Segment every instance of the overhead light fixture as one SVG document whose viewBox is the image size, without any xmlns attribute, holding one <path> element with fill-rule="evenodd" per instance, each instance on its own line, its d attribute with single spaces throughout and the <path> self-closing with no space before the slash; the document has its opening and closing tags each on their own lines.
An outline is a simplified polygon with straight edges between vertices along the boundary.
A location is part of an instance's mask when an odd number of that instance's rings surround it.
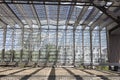
<svg viewBox="0 0 120 80">
<path fill-rule="evenodd" d="M 68 5 L 72 3 L 68 2 L 61 2 L 61 4 L 67 4 L 65 5 L 69 4 Z"/>
<path fill-rule="evenodd" d="M 82 6 L 74 6 L 81 9 L 84 7 Z"/>
<path fill-rule="evenodd" d="M 89 8 L 89 10 L 94 8 L 92 7 L 94 6 L 89 6 L 88 10 Z"/>
<path fill-rule="evenodd" d="M 112 5 L 112 2 L 107 2 L 106 5 L 108 6 Z"/>
<path fill-rule="evenodd" d="M 105 6 L 107 3 L 107 1 L 103 0 L 94 0 L 93 3 L 97 6 Z"/>
</svg>

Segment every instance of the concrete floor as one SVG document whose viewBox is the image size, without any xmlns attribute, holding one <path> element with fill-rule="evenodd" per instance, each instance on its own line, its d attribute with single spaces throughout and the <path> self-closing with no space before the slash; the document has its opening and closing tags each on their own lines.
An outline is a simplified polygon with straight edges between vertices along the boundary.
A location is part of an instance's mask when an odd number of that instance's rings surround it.
<svg viewBox="0 0 120 80">
<path fill-rule="evenodd" d="M 91 70 L 84 69 L 74 68 L 51 68 L 47 67 L 43 68 L 42 67 L 40 68 L 15 68 L 17 67 L 13 68 L 10 68 L 0 67 L 0 80 L 120 80 L 120 74 L 116 73 L 109 72 L 105 71 Z"/>
</svg>

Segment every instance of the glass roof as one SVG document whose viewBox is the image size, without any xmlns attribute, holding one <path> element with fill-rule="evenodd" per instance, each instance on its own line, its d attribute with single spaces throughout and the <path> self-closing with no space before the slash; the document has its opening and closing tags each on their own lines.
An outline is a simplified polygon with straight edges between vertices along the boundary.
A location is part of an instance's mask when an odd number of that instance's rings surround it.
<svg viewBox="0 0 120 80">
<path fill-rule="evenodd" d="M 113 22 L 117 22 L 116 21 L 112 19 L 109 15 L 101 15 L 106 13 L 103 12 L 105 11 L 99 11 L 101 10 L 97 7 L 92 5 L 89 1 L 89 0 L 82 1 L 76 0 L 76 3 L 75 1 L 67 0 L 63 0 L 57 1 L 59 0 L 51 1 L 53 0 L 47 1 L 40 0 L 40 1 L 17 0 L 18 1 L 14 0 L 15 1 L 9 0 L 5 0 L 5 2 L 8 4 L 2 4 L 1 7 L 0 5 L 2 12 L 0 12 L 1 19 L 9 25 L 9 23 L 11 27 L 16 24 L 17 24 L 21 26 L 21 23 L 24 27 L 24 25 L 28 25 L 29 28 L 35 27 L 31 25 L 38 25 L 38 27 L 46 25 L 52 25 L 57 27 L 62 26 L 67 26 L 64 29 L 68 28 L 68 26 L 70 26 L 74 27 L 74 29 L 78 26 L 82 26 L 83 24 L 86 25 L 81 28 L 84 28 L 88 26 L 92 26 L 92 28 L 94 28 L 99 25 L 96 22 L 98 21 L 99 24 L 102 24 L 103 23 L 102 20 L 106 19 L 106 21 L 110 22 L 109 20 L 110 18 Z M 119 13 L 120 10 L 116 7 L 110 7 L 117 5 L 111 1 L 110 1 L 106 3 L 105 8 L 108 10 L 116 10 L 116 13 Z M 105 24 L 108 22 L 104 22 L 104 23 L 102 28 L 109 25 Z M 101 3 L 97 6 L 102 6 Z M 111 15 L 113 17 L 117 17 L 112 15 Z M 103 16 L 105 18 L 100 18 Z M 13 18 L 14 16 L 14 19 L 11 19 L 11 17 Z M 1 3 L 4 2 L 4 1 L 1 1 Z M 100 20 L 102 21 L 100 23 L 99 19 Z M 5 8 L 6 10 L 6 11 L 4 10 Z M 97 5 L 96 3 L 95 5 Z"/>
<path fill-rule="evenodd" d="M 83 6 L 64 6 L 60 5 L 62 6 L 54 5 L 33 5 L 36 11 L 36 15 L 37 14 L 40 21 L 41 25 L 56 25 L 56 26 L 59 25 L 66 25 L 66 24 L 70 25 L 73 24 L 71 25 L 75 24 L 75 21 L 77 21 L 78 17 L 80 14 L 83 8 Z M 32 22 L 36 24 L 36 17 L 34 17 L 33 10 L 32 12 L 31 5 L 22 4 L 16 5 L 18 4 L 12 5 L 14 4 L 9 4 L 10 7 L 14 12 L 21 20 L 24 24 L 27 24 L 26 19 L 32 20 Z M 80 22 L 80 24 L 85 20 L 90 13 L 92 11 L 93 7 L 89 7 L 87 11 L 82 18 Z M 23 16 L 20 11 L 17 9 L 21 6 L 22 6 L 22 10 L 24 14 Z M 58 24 L 57 25 L 57 20 L 58 20 Z M 60 7 L 60 9 L 57 8 Z M 58 12 L 59 10 L 59 14 Z M 59 20 L 57 19 L 59 18 Z"/>
</svg>

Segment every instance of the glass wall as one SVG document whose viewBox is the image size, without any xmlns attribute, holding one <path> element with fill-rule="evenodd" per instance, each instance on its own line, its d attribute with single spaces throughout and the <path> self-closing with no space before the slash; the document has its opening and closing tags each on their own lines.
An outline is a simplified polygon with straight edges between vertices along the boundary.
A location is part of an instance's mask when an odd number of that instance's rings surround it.
<svg viewBox="0 0 120 80">
<path fill-rule="evenodd" d="M 101 53 L 100 50 L 100 44 L 101 46 L 100 41 L 101 43 L 100 37 L 100 33 L 99 28 L 97 28 L 93 30 L 92 33 L 92 47 L 93 57 L 93 61 L 94 63 L 98 63 L 100 60 Z"/>
<path fill-rule="evenodd" d="M 90 32 L 89 28 L 86 28 L 83 33 L 84 37 L 84 46 L 83 44 L 84 50 L 84 63 L 88 64 L 88 62 L 89 64 L 91 59 L 90 50 Z"/>
<path fill-rule="evenodd" d="M 0 62 L 1 60 L 2 55 L 1 54 L 2 54 L 3 44 L 3 36 L 4 30 L 2 29 L 0 29 L 0 53 L 1 53 L 0 56 Z"/>
<path fill-rule="evenodd" d="M 107 51 L 107 40 L 106 33 L 106 29 L 104 28 L 101 32 L 101 62 L 104 62 L 104 64 L 107 60 L 108 62 Z"/>
<path fill-rule="evenodd" d="M 100 32 L 99 28 L 92 30 L 92 49 L 90 47 L 90 31 L 89 27 L 87 27 L 83 30 L 81 26 L 78 26 L 75 31 L 76 32 L 72 31 L 75 29 L 71 26 L 67 26 L 67 28 L 65 29 L 66 26 L 58 26 L 58 30 L 56 27 L 57 26 L 48 25 L 50 26 L 42 26 L 41 28 L 37 27 L 33 27 L 33 29 L 30 28 L 25 26 L 24 29 L 24 30 L 20 27 L 18 26 L 14 28 L 12 28 L 8 27 L 7 30 L 6 34 L 3 35 L 4 29 L 1 28 L 0 31 L 0 52 L 2 55 L 3 43 L 3 36 L 6 35 L 5 53 L 4 60 L 7 61 L 20 61 L 21 51 L 22 48 L 23 50 L 22 57 L 22 61 L 33 61 L 38 62 L 36 61 L 47 63 L 52 63 L 56 62 L 57 63 L 68 64 L 72 64 L 75 59 L 75 61 L 76 64 L 89 63 L 91 62 L 91 50 L 92 50 L 93 58 L 93 63 L 107 62 L 107 55 L 106 29 L 102 29 Z M 74 53 L 74 49 L 75 51 L 75 56 Z M 1 60 L 1 56 L 0 54 L 0 58 Z"/>
</svg>

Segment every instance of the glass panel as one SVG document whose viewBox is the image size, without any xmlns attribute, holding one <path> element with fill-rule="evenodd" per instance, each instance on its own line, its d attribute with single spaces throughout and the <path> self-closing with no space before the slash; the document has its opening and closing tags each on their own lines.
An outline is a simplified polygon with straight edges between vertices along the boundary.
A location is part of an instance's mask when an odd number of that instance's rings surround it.
<svg viewBox="0 0 120 80">
<path fill-rule="evenodd" d="M 94 63 L 98 63 L 100 60 L 99 61 L 101 53 L 100 52 L 100 47 L 99 34 L 99 30 L 95 30 L 97 29 L 93 30 L 92 35 L 92 45 L 93 57 L 93 61 Z"/>
<path fill-rule="evenodd" d="M 106 33 L 106 29 L 103 29 L 101 32 L 101 50 L 102 58 L 102 62 L 106 62 L 108 60 L 107 55 L 107 40 Z"/>
<path fill-rule="evenodd" d="M 20 61 L 20 57 L 21 49 L 23 49 L 23 54 L 22 61 L 32 61 L 36 62 L 38 61 L 46 63 L 47 66 L 49 62 L 50 63 L 55 63 L 53 62 L 64 64 L 66 65 L 74 63 L 73 62 L 74 57 L 73 52 L 74 48 L 73 35 L 73 27 L 68 25 L 66 30 L 66 26 L 58 26 L 58 31 L 56 26 L 49 25 L 41 26 L 41 29 L 37 28 L 39 27 L 35 27 L 31 30 L 30 28 L 25 27 L 23 32 L 23 29 L 17 25 L 16 27 L 15 25 L 15 29 L 13 29 L 9 27 L 8 26 L 6 35 L 5 54 L 5 61 L 11 61 L 12 59 L 12 54 L 14 50 L 14 61 Z M 90 52 L 90 31 L 88 26 L 84 31 L 83 29 L 83 35 L 82 32 L 82 26 L 78 26 L 76 29 L 75 34 L 75 55 L 76 53 L 75 59 L 75 63 L 78 64 L 85 63 L 89 64 L 91 59 Z M 98 28 L 97 28 L 92 31 L 92 43 L 93 61 L 95 63 L 99 63 L 100 61 L 105 62 L 107 61 L 107 54 L 106 31 L 104 28 L 103 30 L 99 32 Z M 0 40 L 1 38 L 0 47 L 2 53 L 3 45 L 3 29 L 0 29 Z M 83 62 L 83 57 L 84 57 L 84 61 Z M 84 42 L 84 46 L 83 44 L 82 42 Z M 101 49 L 100 47 L 101 44 Z M 24 31 L 24 35 L 23 33 Z M 22 46 L 23 44 L 23 48 Z M 84 56 L 83 55 L 84 52 Z M 0 56 L 1 58 L 1 54 Z M 85 41 L 82 41 L 83 40 Z"/>
<path fill-rule="evenodd" d="M 90 34 L 89 30 L 85 29 L 84 32 L 84 63 L 88 63 L 86 64 L 90 63 Z"/>
</svg>

